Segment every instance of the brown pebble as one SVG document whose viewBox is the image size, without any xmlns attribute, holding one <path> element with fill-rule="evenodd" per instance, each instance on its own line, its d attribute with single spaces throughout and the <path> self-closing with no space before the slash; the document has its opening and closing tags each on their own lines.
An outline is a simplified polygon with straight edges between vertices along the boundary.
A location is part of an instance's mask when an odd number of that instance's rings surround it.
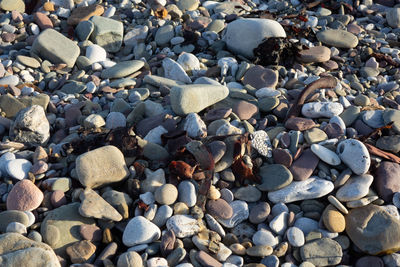
<svg viewBox="0 0 400 267">
<path fill-rule="evenodd" d="M 51 20 L 45 14 L 40 12 L 36 12 L 35 14 L 34 12 L 34 21 L 37 23 L 41 30 L 44 30 L 49 28 L 53 28 L 53 24 Z"/>
<path fill-rule="evenodd" d="M 89 241 L 87 240 L 82 240 L 84 241 L 79 241 L 74 243 L 73 245 L 69 246 L 66 248 L 66 252 L 69 256 L 71 260 L 72 263 L 83 263 L 90 259 L 90 257 L 94 254 L 96 250 L 96 246 Z"/>
<path fill-rule="evenodd" d="M 54 208 L 62 207 L 60 206 L 67 204 L 67 200 L 63 191 L 59 190 L 57 190 L 53 192 L 52 193 L 50 198 L 51 204 Z"/>
<path fill-rule="evenodd" d="M 285 124 L 285 127 L 290 130 L 304 131 L 312 128 L 316 126 L 313 120 L 311 119 L 304 118 L 298 117 L 294 117 L 288 119 Z"/>
<path fill-rule="evenodd" d="M 84 224 L 80 226 L 80 233 L 83 239 L 88 240 L 93 242 L 97 242 L 101 241 L 102 237 L 102 231 L 98 226 L 92 225 Z"/>
</svg>

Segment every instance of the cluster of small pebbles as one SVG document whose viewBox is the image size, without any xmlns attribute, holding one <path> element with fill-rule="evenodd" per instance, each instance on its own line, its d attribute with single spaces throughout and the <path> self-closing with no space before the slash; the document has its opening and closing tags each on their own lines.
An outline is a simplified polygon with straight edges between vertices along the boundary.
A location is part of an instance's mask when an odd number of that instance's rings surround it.
<svg viewBox="0 0 400 267">
<path fill-rule="evenodd" d="M 185 267 L 311 267 L 316 266 L 395 267 L 400 265 L 400 0 L 332 0 L 328 1 L 272 0 L 220 1 L 214 0 L 0 0 L 0 267 L 26 266 Z"/>
</svg>

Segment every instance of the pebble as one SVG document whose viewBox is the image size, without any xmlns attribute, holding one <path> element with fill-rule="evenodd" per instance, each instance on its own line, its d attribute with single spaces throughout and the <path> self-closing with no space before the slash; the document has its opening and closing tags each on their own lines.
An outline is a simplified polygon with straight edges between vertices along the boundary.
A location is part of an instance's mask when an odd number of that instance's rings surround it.
<svg viewBox="0 0 400 267">
<path fill-rule="evenodd" d="M 326 147 L 316 144 L 312 144 L 311 147 L 311 151 L 316 155 L 323 161 L 333 166 L 336 166 L 340 164 L 341 162 L 340 158 L 339 157 L 336 153 L 331 150 L 326 148 Z"/>
<path fill-rule="evenodd" d="M 14 159 L 6 162 L 4 168 L 4 172 L 5 170 L 8 174 L 8 175 L 18 180 L 22 180 L 28 178 L 28 174 L 32 166 L 31 162 L 25 159 Z"/>
<path fill-rule="evenodd" d="M 218 219 L 218 220 L 223 226 L 228 228 L 232 228 L 236 226 L 240 223 L 248 219 L 249 215 L 249 211 L 248 204 L 245 202 L 241 200 L 236 200 L 230 203 L 229 204 L 232 209 L 233 213 L 233 214 L 230 218 L 226 219 Z"/>
<path fill-rule="evenodd" d="M 81 204 L 79 210 L 79 212 L 82 216 L 87 217 L 101 219 L 114 221 L 118 221 L 122 220 L 122 216 L 113 207 L 94 191 L 90 188 L 86 188 L 80 195 Z"/>
<path fill-rule="evenodd" d="M 174 215 L 168 219 L 166 225 L 169 231 L 170 230 L 171 230 L 175 233 L 176 237 L 180 238 L 189 237 L 195 235 L 200 229 L 200 228 L 196 219 L 195 220 L 192 216 L 186 215 Z"/>
<path fill-rule="evenodd" d="M 129 221 L 123 233 L 122 241 L 126 246 L 130 247 L 141 244 L 148 244 L 154 241 L 159 239 L 161 236 L 161 232 L 159 228 L 154 224 L 142 216 L 136 216 Z"/>
<path fill-rule="evenodd" d="M 251 223 L 258 224 L 264 222 L 267 218 L 270 213 L 271 209 L 269 204 L 266 202 L 260 202 L 254 206 L 251 209 L 250 207 L 249 220 Z"/>
<path fill-rule="evenodd" d="M 39 207 L 43 200 L 44 196 L 41 190 L 33 183 L 30 180 L 24 179 L 14 185 L 10 192 L 8 193 L 7 202 L 7 210 L 15 210 L 30 211 L 35 209 Z"/>
<path fill-rule="evenodd" d="M 324 117 L 331 118 L 339 115 L 343 112 L 343 108 L 342 104 L 335 102 L 310 102 L 312 103 L 307 103 L 303 105 L 302 109 L 302 113 L 305 117 L 312 118 L 319 118 Z"/>
<path fill-rule="evenodd" d="M 268 198 L 274 203 L 282 202 L 285 203 L 290 203 L 296 201 L 308 199 L 312 199 L 321 197 L 331 192 L 334 188 L 333 183 L 325 180 L 314 177 L 311 177 L 306 180 L 302 181 L 295 181 L 283 188 L 272 192 L 268 192 Z"/>
<path fill-rule="evenodd" d="M 299 228 L 295 227 L 291 227 L 287 229 L 286 234 L 288 241 L 292 247 L 301 247 L 304 245 L 305 241 L 304 233 Z"/>
<path fill-rule="evenodd" d="M 303 261 L 307 261 L 317 266 L 326 266 L 339 264 L 341 260 L 343 254 L 342 249 L 339 244 L 335 241 L 331 239 L 327 238 L 321 238 L 306 244 L 300 248 L 300 254 Z"/>
<path fill-rule="evenodd" d="M 348 179 L 346 183 L 341 187 L 339 189 L 336 193 L 336 198 L 339 200 L 344 202 L 358 200 L 367 195 L 369 191 L 369 188 L 372 183 L 374 179 L 372 175 L 365 174 L 365 175 L 358 176 L 354 176 Z"/>
<path fill-rule="evenodd" d="M 261 183 L 258 187 L 261 191 L 275 191 L 279 189 L 283 188 L 287 186 L 292 182 L 293 178 L 292 173 L 284 166 L 280 164 L 269 164 L 271 165 L 266 165 L 261 167 L 260 169 Z"/>
<path fill-rule="evenodd" d="M 164 205 L 170 205 L 174 203 L 177 200 L 178 196 L 178 191 L 176 187 L 174 185 L 170 184 L 165 184 L 157 188 L 154 195 L 155 195 L 155 199 L 159 204 Z"/>
<path fill-rule="evenodd" d="M 356 47 L 358 44 L 358 37 L 353 34 L 347 31 L 338 29 L 326 29 L 328 30 L 321 31 L 317 33 L 317 39 L 321 42 L 327 45 L 339 48 L 343 48 L 348 49 Z"/>
<path fill-rule="evenodd" d="M 357 140 L 353 139 L 348 139 L 339 143 L 337 147 L 337 153 L 341 159 L 355 174 L 360 175 L 365 174 L 369 168 L 371 163 L 371 159 L 368 151 L 364 144 Z"/>
</svg>

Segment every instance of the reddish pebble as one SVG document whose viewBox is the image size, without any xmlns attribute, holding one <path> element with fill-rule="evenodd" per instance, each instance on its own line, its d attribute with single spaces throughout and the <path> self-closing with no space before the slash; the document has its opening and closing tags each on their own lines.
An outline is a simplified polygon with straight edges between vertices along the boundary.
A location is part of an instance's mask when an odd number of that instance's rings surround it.
<svg viewBox="0 0 400 267">
<path fill-rule="evenodd" d="M 19 11 L 13 10 L 11 13 L 11 17 L 13 21 L 18 22 L 19 22 L 23 21 L 23 17 L 21 13 Z"/>
<path fill-rule="evenodd" d="M 44 198 L 44 196 L 42 192 L 34 183 L 27 179 L 23 179 L 15 184 L 11 191 L 9 193 L 7 199 L 7 210 L 14 210 L 31 211 L 39 207 Z"/>
<path fill-rule="evenodd" d="M 50 198 L 51 204 L 54 208 L 57 208 L 63 205 L 67 204 L 67 200 L 63 191 L 59 190 L 57 190 L 53 192 L 52 193 Z"/>
<path fill-rule="evenodd" d="M 53 24 L 51 20 L 44 14 L 40 12 L 36 12 L 34 15 L 34 21 L 37 23 L 41 30 L 44 30 L 49 28 L 53 28 Z"/>
<path fill-rule="evenodd" d="M 3 32 L 1 35 L 2 40 L 5 42 L 13 42 L 15 40 L 16 36 L 15 34 L 11 33 Z"/>
<path fill-rule="evenodd" d="M 294 161 L 290 168 L 290 170 L 293 175 L 293 179 L 296 181 L 302 181 L 307 179 L 310 177 L 317 166 L 319 162 L 319 158 L 310 150 L 312 149 L 307 149 L 302 153 L 298 159 Z"/>
<path fill-rule="evenodd" d="M 285 126 L 287 129 L 292 130 L 304 131 L 312 128 L 315 127 L 315 124 L 313 120 L 305 118 L 297 117 L 293 117 L 295 118 L 290 118 L 286 121 Z"/>
<path fill-rule="evenodd" d="M 80 226 L 80 233 L 83 239 L 88 240 L 93 242 L 97 242 L 101 240 L 102 238 L 102 232 L 100 228 L 94 225 L 91 225 L 85 224 Z"/>
<path fill-rule="evenodd" d="M 48 169 L 48 164 L 45 162 L 40 160 L 32 165 L 30 172 L 31 170 L 32 174 L 36 175 L 45 173 Z"/>
</svg>

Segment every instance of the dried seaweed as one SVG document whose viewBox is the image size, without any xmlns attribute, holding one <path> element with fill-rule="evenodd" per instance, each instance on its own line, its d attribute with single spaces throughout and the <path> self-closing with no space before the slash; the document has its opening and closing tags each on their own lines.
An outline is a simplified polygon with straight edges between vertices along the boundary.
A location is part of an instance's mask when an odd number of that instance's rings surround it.
<svg viewBox="0 0 400 267">
<path fill-rule="evenodd" d="M 271 37 L 273 38 L 268 38 L 263 41 L 258 47 L 253 50 L 254 56 L 255 54 L 255 59 L 254 63 L 260 65 L 266 66 L 271 65 L 283 65 L 288 67 L 294 64 L 295 59 L 298 54 L 300 50 L 297 44 L 290 42 L 288 38 L 276 37 Z"/>
</svg>

